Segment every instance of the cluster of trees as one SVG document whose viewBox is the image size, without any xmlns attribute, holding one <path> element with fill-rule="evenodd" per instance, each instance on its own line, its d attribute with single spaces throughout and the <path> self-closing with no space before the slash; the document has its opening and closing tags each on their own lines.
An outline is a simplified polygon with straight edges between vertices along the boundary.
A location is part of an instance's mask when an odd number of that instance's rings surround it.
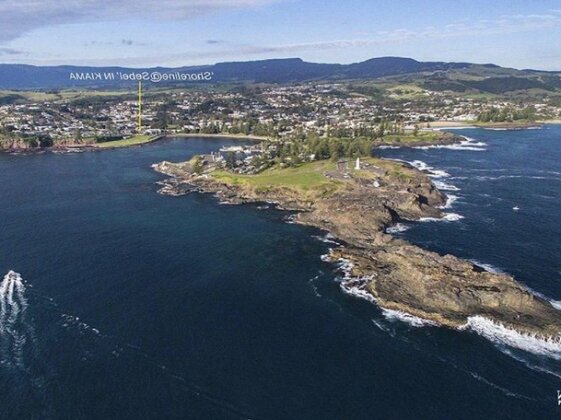
<svg viewBox="0 0 561 420">
<path fill-rule="evenodd" d="M 38 134 L 26 135 L 22 136 L 22 140 L 26 143 L 31 147 L 36 148 L 50 147 L 53 146 L 54 142 L 52 138 L 49 134 L 45 134 L 41 133 L 42 134 Z"/>
<path fill-rule="evenodd" d="M 512 121 L 521 120 L 534 121 L 536 118 L 536 113 L 535 108 L 531 107 L 527 107 L 518 110 L 507 107 L 500 109 L 496 107 L 493 107 L 481 112 L 478 117 L 478 121 L 485 122 L 508 122 Z"/>
<path fill-rule="evenodd" d="M 313 133 L 307 136 L 304 140 L 294 140 L 278 143 L 274 143 L 274 147 L 267 147 L 268 150 L 274 150 L 268 155 L 260 156 L 261 161 L 253 162 L 255 166 L 266 167 L 276 163 L 280 163 L 290 166 L 296 166 L 306 161 L 315 160 L 338 160 L 342 158 L 354 158 L 358 157 L 371 156 L 374 147 L 373 140 L 365 137 L 355 138 L 350 138 L 320 137 Z"/>
</svg>

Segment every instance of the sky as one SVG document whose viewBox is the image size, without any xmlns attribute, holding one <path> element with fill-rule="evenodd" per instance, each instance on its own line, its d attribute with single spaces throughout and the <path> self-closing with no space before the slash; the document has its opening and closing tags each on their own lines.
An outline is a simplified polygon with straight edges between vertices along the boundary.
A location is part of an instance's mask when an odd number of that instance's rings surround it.
<svg viewBox="0 0 561 420">
<path fill-rule="evenodd" d="M 298 57 L 311 62 L 348 63 L 384 56 L 410 57 L 422 61 L 455 61 L 496 64 L 508 67 L 561 70 L 561 0 L 401 0 L 397 1 L 359 0 L 62 0 L 0 0 L 0 63 L 24 63 L 42 65 L 68 64 L 105 66 L 112 65 L 136 67 L 197 65 L 228 61 L 245 61 L 272 58 Z"/>
</svg>

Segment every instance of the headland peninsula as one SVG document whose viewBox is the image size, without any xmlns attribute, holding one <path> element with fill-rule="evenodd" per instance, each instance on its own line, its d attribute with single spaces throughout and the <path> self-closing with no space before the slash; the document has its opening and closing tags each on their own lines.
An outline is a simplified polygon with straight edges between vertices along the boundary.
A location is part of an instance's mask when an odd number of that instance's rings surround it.
<svg viewBox="0 0 561 420">
<path fill-rule="evenodd" d="M 217 162 L 214 154 L 210 156 L 197 156 L 187 162 L 178 163 L 162 162 L 152 166 L 157 171 L 170 177 L 162 182 L 161 194 L 180 195 L 195 191 L 213 194 L 222 202 L 233 204 L 270 202 L 282 209 L 295 211 L 294 222 L 313 226 L 328 232 L 342 244 L 331 251 L 327 258 L 341 267 L 345 274 L 341 287 L 347 291 L 376 302 L 382 308 L 401 311 L 439 325 L 462 329 L 475 317 L 481 317 L 515 331 L 548 340 L 557 340 L 561 332 L 561 315 L 548 301 L 534 294 L 509 275 L 488 272 L 473 263 L 451 255 L 439 255 L 387 234 L 388 228 L 400 221 L 449 217 L 445 210 L 447 197 L 436 188 L 427 174 L 406 163 L 372 157 L 312 161 L 290 166 L 277 164 L 257 173 L 240 173 L 226 163 Z"/>
</svg>

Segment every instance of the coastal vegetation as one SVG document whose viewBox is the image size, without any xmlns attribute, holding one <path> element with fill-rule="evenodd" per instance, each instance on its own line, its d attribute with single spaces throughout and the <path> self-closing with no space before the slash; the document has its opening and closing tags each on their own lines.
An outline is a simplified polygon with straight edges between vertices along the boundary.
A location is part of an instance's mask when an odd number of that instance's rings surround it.
<svg viewBox="0 0 561 420">
<path fill-rule="evenodd" d="M 496 108 L 498 107 L 492 107 L 482 111 L 479 115 L 477 119 L 478 122 L 486 123 L 491 122 L 511 122 L 515 121 L 532 122 L 536 120 L 536 110 L 532 107 L 525 107 L 520 109 L 516 109 L 512 107 Z"/>
<path fill-rule="evenodd" d="M 96 143 L 94 147 L 103 148 L 114 148 L 131 146 L 145 144 L 155 140 L 159 136 L 140 135 L 136 135 L 128 138 L 119 140 L 111 141 L 107 141 Z"/>
</svg>

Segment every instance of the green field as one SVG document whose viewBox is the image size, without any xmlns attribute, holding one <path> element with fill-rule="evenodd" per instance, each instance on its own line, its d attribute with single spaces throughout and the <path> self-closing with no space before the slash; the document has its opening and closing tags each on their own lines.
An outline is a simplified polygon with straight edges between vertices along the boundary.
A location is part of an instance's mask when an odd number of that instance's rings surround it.
<svg viewBox="0 0 561 420">
<path fill-rule="evenodd" d="M 149 143 L 155 140 L 161 136 L 136 135 L 138 136 L 133 136 L 129 138 L 121 140 L 111 141 L 100 143 L 95 144 L 96 147 L 101 148 L 115 148 L 131 146 L 144 144 Z"/>
<path fill-rule="evenodd" d="M 223 170 L 216 171 L 212 173 L 213 177 L 224 182 L 235 185 L 245 185 L 263 189 L 275 187 L 286 187 L 302 191 L 322 190 L 329 186 L 337 186 L 340 182 L 331 180 L 324 175 L 324 172 L 335 169 L 335 163 L 328 161 L 320 161 L 303 164 L 297 167 L 283 168 L 271 168 L 259 174 L 253 175 L 234 174 Z"/>
<path fill-rule="evenodd" d="M 335 162 L 328 160 L 322 160 L 303 164 L 296 167 L 280 168 L 274 167 L 254 175 L 237 174 L 222 170 L 217 170 L 209 174 L 214 178 L 228 184 L 253 188 L 257 192 L 265 193 L 275 188 L 283 188 L 293 190 L 297 193 L 303 194 L 310 198 L 329 195 L 343 188 L 346 183 L 352 183 L 353 179 L 360 178 L 368 180 L 378 178 L 378 175 L 366 169 L 356 170 L 352 169 L 352 162 L 350 162 L 348 171 L 353 178 L 344 178 L 342 173 L 337 171 Z M 389 178 L 397 178 L 402 181 L 412 179 L 415 174 L 414 170 L 405 168 L 394 162 L 377 158 L 361 158 L 362 163 L 368 163 L 384 170 Z M 331 177 L 327 177 L 325 173 L 331 173 Z"/>
</svg>

